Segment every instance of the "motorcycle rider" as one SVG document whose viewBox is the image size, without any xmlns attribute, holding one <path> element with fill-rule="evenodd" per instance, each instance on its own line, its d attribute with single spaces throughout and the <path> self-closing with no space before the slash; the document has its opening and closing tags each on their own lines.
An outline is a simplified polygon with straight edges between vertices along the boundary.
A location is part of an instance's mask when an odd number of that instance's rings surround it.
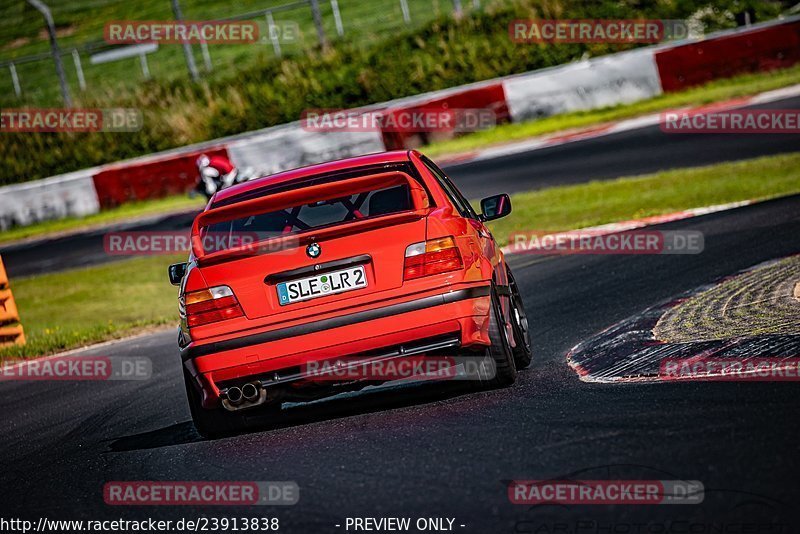
<svg viewBox="0 0 800 534">
<path fill-rule="evenodd" d="M 226 157 L 217 155 L 210 157 L 203 153 L 196 161 L 199 173 L 199 180 L 197 186 L 198 191 L 202 192 L 209 199 L 218 191 L 241 181 L 239 171 Z"/>
</svg>

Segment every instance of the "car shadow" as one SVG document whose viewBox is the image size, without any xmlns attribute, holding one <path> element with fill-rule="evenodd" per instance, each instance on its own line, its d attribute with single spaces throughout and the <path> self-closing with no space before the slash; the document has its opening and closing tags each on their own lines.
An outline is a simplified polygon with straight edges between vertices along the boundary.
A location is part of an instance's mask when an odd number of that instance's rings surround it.
<svg viewBox="0 0 800 534">
<path fill-rule="evenodd" d="M 436 402 L 467 394 L 473 394 L 477 391 L 467 382 L 431 382 L 422 384 L 403 384 L 379 389 L 345 393 L 331 398 L 302 403 L 292 403 L 282 409 L 280 414 L 258 415 L 248 418 L 249 428 L 242 434 L 274 430 L 323 421 Z M 196 431 L 191 420 L 154 430 L 110 440 L 109 452 L 124 452 L 159 448 L 205 441 Z"/>
<path fill-rule="evenodd" d="M 189 420 L 151 431 L 118 438 L 112 440 L 109 446 L 109 452 L 121 452 L 151 449 L 202 441 L 204 439 L 197 433 L 191 420 Z"/>
</svg>

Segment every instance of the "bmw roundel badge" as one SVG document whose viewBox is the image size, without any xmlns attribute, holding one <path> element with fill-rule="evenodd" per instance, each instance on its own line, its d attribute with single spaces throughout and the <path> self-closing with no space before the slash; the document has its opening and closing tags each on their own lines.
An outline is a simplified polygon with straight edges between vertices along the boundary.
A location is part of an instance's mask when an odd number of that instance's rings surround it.
<svg viewBox="0 0 800 534">
<path fill-rule="evenodd" d="M 321 248 L 319 244 L 315 242 L 308 245 L 306 251 L 307 255 L 312 258 L 316 258 L 320 256 L 321 252 Z"/>
</svg>

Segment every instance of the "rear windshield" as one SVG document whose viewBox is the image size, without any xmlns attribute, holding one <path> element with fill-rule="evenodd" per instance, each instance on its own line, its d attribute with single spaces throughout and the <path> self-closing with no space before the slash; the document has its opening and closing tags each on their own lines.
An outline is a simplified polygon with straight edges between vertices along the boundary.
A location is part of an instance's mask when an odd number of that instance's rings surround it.
<svg viewBox="0 0 800 534">
<path fill-rule="evenodd" d="M 360 219 L 411 210 L 413 205 L 409 185 L 398 185 L 365 192 L 345 197 L 335 198 L 256 215 L 213 224 L 206 228 L 203 246 L 207 253 L 218 251 L 296 232 L 309 230 Z"/>
</svg>

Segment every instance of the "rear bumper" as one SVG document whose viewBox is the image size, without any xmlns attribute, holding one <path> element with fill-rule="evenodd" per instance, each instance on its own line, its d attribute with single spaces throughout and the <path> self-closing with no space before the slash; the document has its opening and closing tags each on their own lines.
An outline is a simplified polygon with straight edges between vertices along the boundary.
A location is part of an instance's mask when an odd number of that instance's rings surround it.
<svg viewBox="0 0 800 534">
<path fill-rule="evenodd" d="M 490 304 L 490 285 L 473 285 L 442 293 L 430 293 L 413 298 L 316 320 L 200 345 L 192 344 L 181 350 L 181 357 L 203 394 L 203 405 L 207 408 L 217 407 L 224 384 L 243 383 L 274 372 L 298 367 L 313 361 L 323 361 L 344 356 L 357 355 L 413 343 L 417 340 L 446 336 L 457 339 L 460 347 L 488 346 L 488 319 Z"/>
</svg>

